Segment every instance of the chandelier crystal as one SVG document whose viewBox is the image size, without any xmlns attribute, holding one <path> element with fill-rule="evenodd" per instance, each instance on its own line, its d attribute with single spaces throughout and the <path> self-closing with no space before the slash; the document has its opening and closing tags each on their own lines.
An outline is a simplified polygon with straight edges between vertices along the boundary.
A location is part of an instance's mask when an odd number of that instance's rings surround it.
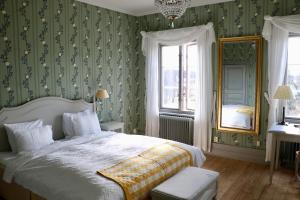
<svg viewBox="0 0 300 200">
<path fill-rule="evenodd" d="M 184 14 L 186 10 L 190 5 L 191 0 L 155 0 L 155 5 L 165 17 L 171 21 L 172 25 L 172 27 L 174 26 L 173 22 L 174 20 L 179 18 Z"/>
</svg>

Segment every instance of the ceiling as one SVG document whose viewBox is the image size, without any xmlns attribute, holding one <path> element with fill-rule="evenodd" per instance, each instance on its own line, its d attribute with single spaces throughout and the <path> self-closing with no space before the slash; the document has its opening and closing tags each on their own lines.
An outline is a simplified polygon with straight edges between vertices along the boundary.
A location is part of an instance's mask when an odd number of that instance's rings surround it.
<svg viewBox="0 0 300 200">
<path fill-rule="evenodd" d="M 87 3 L 93 5 L 124 13 L 131 15 L 137 16 L 141 16 L 150 14 L 157 13 L 159 12 L 157 8 L 154 5 L 154 0 L 76 0 L 78 1 Z M 234 1 L 232 0 L 192 0 L 191 6 L 194 7 L 204 5 L 213 4 L 223 2 Z"/>
</svg>

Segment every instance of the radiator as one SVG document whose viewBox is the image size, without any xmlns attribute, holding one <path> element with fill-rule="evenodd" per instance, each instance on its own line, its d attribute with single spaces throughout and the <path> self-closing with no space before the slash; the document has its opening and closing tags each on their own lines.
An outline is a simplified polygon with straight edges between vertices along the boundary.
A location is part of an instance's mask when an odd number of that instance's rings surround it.
<svg viewBox="0 0 300 200">
<path fill-rule="evenodd" d="M 295 155 L 296 151 L 300 150 L 300 144 L 287 142 L 281 142 L 280 153 L 280 162 L 281 166 L 283 166 L 289 168 L 293 168 L 295 165 Z"/>
<path fill-rule="evenodd" d="M 192 145 L 193 143 L 193 119 L 192 117 L 184 116 L 178 116 L 163 114 L 161 114 L 159 119 L 160 127 L 159 132 L 159 136 L 162 138 L 176 141 Z"/>
</svg>

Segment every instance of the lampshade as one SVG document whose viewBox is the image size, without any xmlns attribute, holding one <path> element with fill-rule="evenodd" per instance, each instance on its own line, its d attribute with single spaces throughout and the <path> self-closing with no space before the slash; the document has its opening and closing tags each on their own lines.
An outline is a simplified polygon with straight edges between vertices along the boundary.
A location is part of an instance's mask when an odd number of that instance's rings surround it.
<svg viewBox="0 0 300 200">
<path fill-rule="evenodd" d="M 109 94 L 108 94 L 107 90 L 103 89 L 98 89 L 95 96 L 97 100 L 98 99 L 104 99 L 109 98 Z"/>
<path fill-rule="evenodd" d="M 290 87 L 291 86 L 285 85 L 281 85 L 283 86 L 279 86 L 277 89 L 273 98 L 276 99 L 288 100 L 293 99 L 295 98 L 293 93 Z"/>
</svg>

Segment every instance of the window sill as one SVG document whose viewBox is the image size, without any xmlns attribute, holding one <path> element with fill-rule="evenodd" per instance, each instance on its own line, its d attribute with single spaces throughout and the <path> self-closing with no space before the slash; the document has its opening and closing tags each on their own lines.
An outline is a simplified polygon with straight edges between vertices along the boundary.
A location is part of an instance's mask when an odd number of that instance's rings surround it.
<svg viewBox="0 0 300 200">
<path fill-rule="evenodd" d="M 293 124 L 300 124 L 300 118 L 298 118 L 287 117 L 286 116 L 285 121 Z"/>
<path fill-rule="evenodd" d="M 171 116 L 184 117 L 193 118 L 194 120 L 194 113 L 192 112 L 171 112 L 161 111 L 160 110 L 159 115 L 166 115 Z"/>
</svg>

